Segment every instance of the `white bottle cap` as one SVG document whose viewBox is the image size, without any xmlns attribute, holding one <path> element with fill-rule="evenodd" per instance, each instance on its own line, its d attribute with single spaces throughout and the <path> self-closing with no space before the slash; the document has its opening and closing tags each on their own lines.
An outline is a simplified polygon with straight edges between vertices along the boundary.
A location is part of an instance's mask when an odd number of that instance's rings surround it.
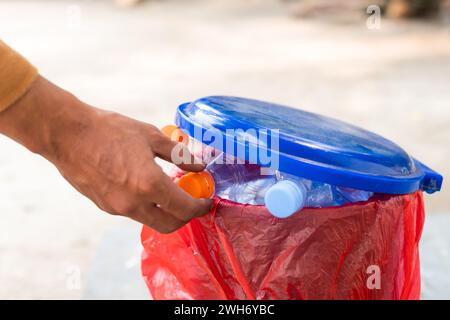
<svg viewBox="0 0 450 320">
<path fill-rule="evenodd" d="M 265 204 L 270 213 L 276 217 L 281 218 L 286 218 L 290 216 L 304 207 L 305 201 L 306 196 L 304 188 L 299 187 L 295 182 L 288 180 L 283 180 L 273 185 L 267 192 L 265 196 Z"/>
</svg>

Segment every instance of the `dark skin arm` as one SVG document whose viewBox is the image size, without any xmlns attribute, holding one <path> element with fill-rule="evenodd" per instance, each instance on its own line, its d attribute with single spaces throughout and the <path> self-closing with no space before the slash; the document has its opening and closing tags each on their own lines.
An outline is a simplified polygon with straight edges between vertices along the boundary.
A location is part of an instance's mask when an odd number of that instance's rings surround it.
<svg viewBox="0 0 450 320">
<path fill-rule="evenodd" d="M 162 233 L 169 233 L 178 229 L 193 218 L 207 213 L 211 205 L 211 201 L 206 199 L 194 199 L 174 184 L 156 163 L 154 158 L 159 157 L 170 162 L 171 151 L 177 145 L 153 126 L 118 114 L 105 111 L 85 104 L 72 95 L 41 77 L 33 83 L 29 91 L 11 106 L 0 114 L 0 132 L 23 145 L 33 152 L 41 155 L 54 164 L 66 180 L 70 183 L 81 193 L 90 199 L 101 209 L 111 214 L 129 217 Z M 180 165 L 182 169 L 190 171 L 200 171 L 204 169 L 203 164 L 196 164 Z"/>
</svg>

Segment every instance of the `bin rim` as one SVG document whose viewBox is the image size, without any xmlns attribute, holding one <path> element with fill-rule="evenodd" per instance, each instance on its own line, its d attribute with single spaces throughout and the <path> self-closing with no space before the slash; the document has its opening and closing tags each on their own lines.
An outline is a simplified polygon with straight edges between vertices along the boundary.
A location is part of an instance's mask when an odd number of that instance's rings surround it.
<svg viewBox="0 0 450 320">
<path fill-rule="evenodd" d="M 387 194 L 406 194 L 421 190 L 431 194 L 441 190 L 443 180 L 442 176 L 408 154 L 399 146 L 377 134 L 339 120 L 294 108 L 258 100 L 227 96 L 209 96 L 190 102 L 181 104 L 176 111 L 175 124 L 191 137 L 205 144 L 211 144 L 211 135 L 205 135 L 209 130 L 219 133 L 220 141 L 213 141 L 214 147 L 226 153 L 255 163 L 263 167 L 272 165 L 252 156 L 262 152 L 277 159 L 277 170 L 312 180 L 349 188 Z M 242 139 L 241 133 L 251 131 L 252 128 L 257 135 L 257 140 L 249 139 Z M 277 133 L 278 145 L 273 147 L 270 141 Z"/>
</svg>

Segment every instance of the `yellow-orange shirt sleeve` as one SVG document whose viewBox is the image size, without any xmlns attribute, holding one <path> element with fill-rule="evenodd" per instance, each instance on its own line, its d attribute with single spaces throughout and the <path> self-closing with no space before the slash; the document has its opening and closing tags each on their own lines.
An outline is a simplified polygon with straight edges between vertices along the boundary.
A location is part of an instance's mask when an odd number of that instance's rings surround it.
<svg viewBox="0 0 450 320">
<path fill-rule="evenodd" d="M 38 75 L 37 69 L 18 53 L 6 45 L 5 43 L 0 40 L 0 112 L 4 110 L 11 105 L 23 95 L 29 88 Z"/>
</svg>

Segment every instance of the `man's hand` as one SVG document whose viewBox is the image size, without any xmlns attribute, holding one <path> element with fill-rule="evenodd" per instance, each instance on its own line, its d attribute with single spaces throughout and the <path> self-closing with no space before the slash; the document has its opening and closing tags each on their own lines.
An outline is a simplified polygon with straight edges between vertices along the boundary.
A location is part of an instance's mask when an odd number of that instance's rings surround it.
<svg viewBox="0 0 450 320">
<path fill-rule="evenodd" d="M 159 157 L 170 162 L 171 152 L 176 143 L 167 138 L 155 127 L 120 115 L 94 108 L 83 103 L 70 94 L 40 77 L 20 100 L 0 114 L 0 132 L 19 142 L 35 153 L 39 153 L 53 163 L 65 178 L 80 192 L 92 200 L 101 209 L 111 214 L 126 216 L 142 223 L 162 233 L 169 233 L 181 227 L 193 218 L 207 213 L 211 205 L 211 201 L 206 199 L 194 199 L 174 184 L 156 163 L 154 158 Z M 190 171 L 200 171 L 204 169 L 202 164 L 181 165 L 182 169 Z"/>
</svg>

